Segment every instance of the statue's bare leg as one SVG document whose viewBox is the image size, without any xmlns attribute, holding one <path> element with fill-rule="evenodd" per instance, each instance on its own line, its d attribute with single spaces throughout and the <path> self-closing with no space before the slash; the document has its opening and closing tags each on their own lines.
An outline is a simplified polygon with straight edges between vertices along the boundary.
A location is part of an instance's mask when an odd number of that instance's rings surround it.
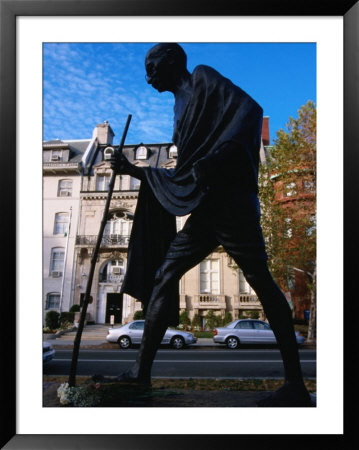
<svg viewBox="0 0 359 450">
<path fill-rule="evenodd" d="M 249 265 L 249 267 L 243 266 L 244 274 L 248 282 L 255 291 L 262 304 L 265 314 L 276 337 L 283 361 L 285 376 L 285 384 L 271 396 L 258 403 L 258 406 L 311 406 L 311 401 L 310 396 L 304 384 L 302 374 L 297 343 L 290 310 L 288 303 L 284 295 L 274 281 L 267 267 L 267 264 L 263 262 Z"/>
<path fill-rule="evenodd" d="M 169 325 L 168 317 L 171 306 L 173 288 L 184 274 L 193 267 L 201 262 L 218 245 L 213 236 L 209 234 L 206 236 L 202 228 L 192 227 L 190 218 L 184 229 L 178 233 L 171 245 L 164 262 L 157 272 L 153 291 L 147 309 L 143 337 L 135 364 L 130 369 L 119 376 L 116 380 L 149 384 L 151 381 L 151 372 L 152 364 L 159 346 L 166 331 Z"/>
</svg>

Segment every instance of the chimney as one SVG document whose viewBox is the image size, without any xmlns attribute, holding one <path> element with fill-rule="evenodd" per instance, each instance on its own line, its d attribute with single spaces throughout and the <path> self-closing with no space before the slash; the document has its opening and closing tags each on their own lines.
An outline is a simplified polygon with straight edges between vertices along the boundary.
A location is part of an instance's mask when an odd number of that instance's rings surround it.
<svg viewBox="0 0 359 450">
<path fill-rule="evenodd" d="M 108 122 L 109 121 L 105 121 L 103 122 L 105 123 L 96 125 L 96 126 L 93 132 L 93 138 L 97 137 L 98 141 L 98 144 L 103 145 L 112 145 L 113 141 L 113 138 L 115 135 Z"/>
<path fill-rule="evenodd" d="M 262 132 L 262 137 L 263 145 L 265 146 L 269 146 L 270 144 L 269 125 L 269 116 L 265 116 L 263 117 Z"/>
</svg>

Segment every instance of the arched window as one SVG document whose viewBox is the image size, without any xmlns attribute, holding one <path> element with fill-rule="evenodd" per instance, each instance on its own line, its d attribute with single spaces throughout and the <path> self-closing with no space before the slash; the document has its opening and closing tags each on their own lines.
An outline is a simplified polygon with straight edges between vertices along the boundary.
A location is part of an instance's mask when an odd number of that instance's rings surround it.
<svg viewBox="0 0 359 450">
<path fill-rule="evenodd" d="M 112 216 L 107 222 L 105 227 L 104 234 L 108 236 L 109 235 L 124 236 L 129 236 L 131 232 L 132 226 L 132 220 L 130 220 L 124 217 L 118 217 L 121 215 L 125 215 L 120 213 L 116 213 L 112 215 Z"/>
<path fill-rule="evenodd" d="M 148 151 L 146 147 L 142 145 L 140 145 L 136 150 L 136 159 L 141 160 L 148 159 Z"/>
<path fill-rule="evenodd" d="M 64 180 L 59 180 L 58 187 L 58 194 L 56 194 L 60 197 L 72 196 L 72 180 L 62 179 Z"/>
<path fill-rule="evenodd" d="M 171 158 L 177 158 L 178 154 L 178 150 L 176 146 L 174 145 L 173 145 L 169 148 L 168 153 L 168 157 Z"/>
<path fill-rule="evenodd" d="M 117 283 L 122 281 L 125 272 L 124 265 L 124 261 L 121 259 L 114 259 L 109 261 L 104 265 L 100 271 L 100 282 L 117 282 Z"/>
</svg>

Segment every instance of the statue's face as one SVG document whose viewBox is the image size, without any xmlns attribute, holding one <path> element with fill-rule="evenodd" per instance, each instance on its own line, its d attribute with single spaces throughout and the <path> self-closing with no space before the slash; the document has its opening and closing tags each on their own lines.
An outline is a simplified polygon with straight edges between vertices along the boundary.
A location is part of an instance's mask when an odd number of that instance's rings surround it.
<svg viewBox="0 0 359 450">
<path fill-rule="evenodd" d="M 146 58 L 145 64 L 146 72 L 146 79 L 149 84 L 159 92 L 162 92 L 171 90 L 172 68 L 165 54 L 155 55 L 148 54 Z"/>
</svg>

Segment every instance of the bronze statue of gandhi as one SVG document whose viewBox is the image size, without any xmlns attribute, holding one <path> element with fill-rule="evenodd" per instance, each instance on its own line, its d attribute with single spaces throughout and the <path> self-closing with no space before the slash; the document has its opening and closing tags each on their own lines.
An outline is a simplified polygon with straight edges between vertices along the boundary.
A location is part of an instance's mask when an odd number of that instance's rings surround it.
<svg viewBox="0 0 359 450">
<path fill-rule="evenodd" d="M 242 270 L 246 279 L 261 301 L 265 314 L 276 337 L 283 361 L 285 373 L 284 385 L 258 406 L 311 406 L 311 399 L 303 381 L 295 334 L 288 302 L 270 274 L 260 222 L 260 207 L 258 199 L 258 172 L 263 110 L 249 95 L 211 67 L 199 65 L 190 73 L 187 69 L 186 55 L 182 47 L 174 43 L 165 44 L 161 43 L 150 49 L 145 58 L 146 80 L 157 92 L 172 91 L 175 100 L 173 142 L 178 147 L 178 157 L 175 169 L 139 167 L 132 164 L 123 156 L 113 161 L 112 166 L 117 173 L 132 175 L 142 181 L 135 215 L 128 256 L 128 266 L 122 290 L 141 301 L 145 312 L 145 325 L 143 337 L 136 361 L 129 370 L 118 376 L 116 380 L 146 384 L 151 384 L 151 367 L 162 338 L 169 325 L 178 325 L 178 282 L 187 271 L 198 264 L 221 244 Z M 176 233 L 175 217 L 190 214 L 183 229 Z"/>
</svg>

